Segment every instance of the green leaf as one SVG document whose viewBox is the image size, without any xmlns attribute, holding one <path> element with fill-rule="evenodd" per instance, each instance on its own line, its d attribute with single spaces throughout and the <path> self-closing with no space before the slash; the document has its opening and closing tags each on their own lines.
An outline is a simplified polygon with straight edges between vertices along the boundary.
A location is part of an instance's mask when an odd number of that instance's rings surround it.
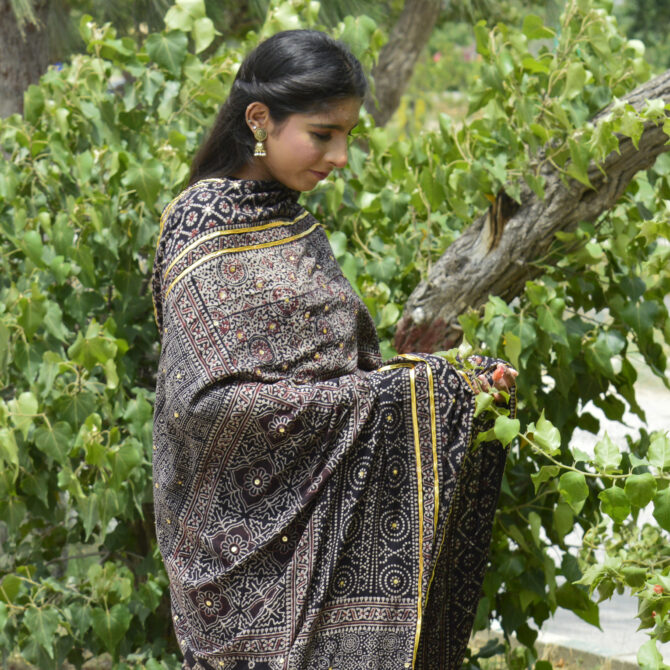
<svg viewBox="0 0 670 670">
<path fill-rule="evenodd" d="M 10 534 L 17 533 L 27 514 L 27 509 L 25 503 L 19 498 L 14 495 L 5 500 L 0 499 L 0 516 L 7 524 Z"/>
<path fill-rule="evenodd" d="M 491 407 L 493 403 L 493 396 L 489 393 L 483 392 L 479 392 L 475 397 L 475 409 L 474 418 L 478 417 L 481 413 Z"/>
<path fill-rule="evenodd" d="M 543 465 L 537 473 L 531 474 L 531 479 L 534 485 L 536 494 L 541 484 L 557 477 L 560 471 L 560 466 L 556 465 Z"/>
<path fill-rule="evenodd" d="M 8 327 L 0 320 L 0 378 L 2 378 L 6 364 L 7 356 L 9 351 L 10 331 Z"/>
<path fill-rule="evenodd" d="M 81 425 L 89 414 L 94 411 L 96 404 L 95 396 L 89 392 L 83 392 L 72 395 L 64 395 L 59 398 L 56 403 L 56 409 L 60 412 L 62 417 L 75 426 Z"/>
<path fill-rule="evenodd" d="M 554 340 L 568 347 L 568 341 L 566 328 L 562 320 L 552 311 L 548 305 L 544 304 L 538 308 L 538 324 L 543 331 L 551 335 Z"/>
<path fill-rule="evenodd" d="M 542 526 L 542 520 L 539 514 L 533 511 L 531 511 L 528 516 L 530 529 L 535 545 L 539 547 L 541 546 L 540 533 Z"/>
<path fill-rule="evenodd" d="M 650 334 L 653 328 L 655 320 L 661 308 L 657 303 L 650 301 L 644 301 L 642 302 L 628 303 L 621 312 L 621 316 L 625 323 L 631 327 L 636 333 L 643 334 Z"/>
<path fill-rule="evenodd" d="M 44 248 L 41 236 L 38 232 L 34 230 L 25 232 L 23 240 L 27 255 L 34 264 L 39 267 L 43 266 L 42 256 Z"/>
<path fill-rule="evenodd" d="M 44 317 L 44 324 L 48 332 L 62 342 L 66 341 L 70 333 L 63 323 L 63 313 L 59 305 L 51 300 L 46 303 L 46 311 Z"/>
<path fill-rule="evenodd" d="M 530 40 L 551 38 L 555 36 L 555 32 L 544 25 L 543 21 L 539 16 L 532 14 L 527 14 L 524 18 L 522 30 L 523 34 Z"/>
<path fill-rule="evenodd" d="M 161 187 L 161 180 L 164 171 L 163 166 L 157 159 L 153 158 L 141 164 L 135 165 L 129 168 L 124 177 L 123 182 L 137 191 L 137 194 L 147 205 L 154 206 Z"/>
<path fill-rule="evenodd" d="M 623 489 L 619 487 L 613 486 L 600 492 L 598 496 L 601 501 L 601 506 L 602 512 L 606 514 L 610 517 L 617 523 L 623 523 L 630 513 L 631 509 L 628 499 Z"/>
<path fill-rule="evenodd" d="M 568 66 L 568 70 L 566 78 L 565 88 L 563 94 L 566 98 L 571 99 L 583 93 L 584 86 L 587 79 L 587 73 L 583 65 L 579 62 L 573 62 Z"/>
<path fill-rule="evenodd" d="M 670 532 L 670 488 L 667 488 L 659 492 L 658 492 L 654 499 L 654 509 L 653 514 L 654 518 L 662 529 Z"/>
<path fill-rule="evenodd" d="M 656 494 L 657 486 L 655 478 L 649 473 L 633 474 L 626 478 L 624 489 L 626 495 L 631 504 L 641 508 L 645 507 L 653 499 Z"/>
<path fill-rule="evenodd" d="M 78 512 L 84 527 L 85 539 L 88 540 L 88 539 L 99 520 L 98 509 L 98 495 L 95 493 L 91 493 L 82 498 L 79 503 Z"/>
<path fill-rule="evenodd" d="M 82 365 L 90 371 L 98 364 L 105 364 L 109 359 L 113 359 L 117 352 L 116 344 L 110 338 L 102 337 L 96 335 L 90 336 L 88 332 L 85 337 L 80 331 L 75 341 L 68 349 L 68 355 L 70 359 Z"/>
<path fill-rule="evenodd" d="M 202 17 L 193 22 L 192 34 L 195 42 L 195 52 L 200 53 L 210 46 L 215 37 L 216 31 L 213 23 L 211 19 L 207 17 Z"/>
<path fill-rule="evenodd" d="M 19 593 L 22 582 L 21 578 L 14 574 L 9 574 L 5 576 L 0 584 L 0 601 L 12 604 Z"/>
<path fill-rule="evenodd" d="M 6 428 L 0 428 L 0 461 L 6 464 L 13 466 L 14 470 L 14 479 L 18 471 L 19 463 L 18 452 L 18 448 L 13 430 Z"/>
<path fill-rule="evenodd" d="M 191 31 L 193 23 L 193 18 L 187 10 L 175 4 L 174 6 L 170 7 L 165 15 L 164 20 L 167 28 L 171 31 L 179 30 L 182 31 Z"/>
<path fill-rule="evenodd" d="M 609 379 L 614 379 L 615 376 L 612 365 L 611 360 L 615 352 L 611 348 L 612 340 L 603 332 L 599 332 L 595 342 L 590 346 L 586 348 L 585 354 L 586 360 L 590 368 L 597 372 L 599 372 Z"/>
<path fill-rule="evenodd" d="M 37 125 L 39 118 L 44 110 L 45 102 L 44 94 L 41 87 L 31 84 L 24 94 L 24 117 L 30 124 Z"/>
<path fill-rule="evenodd" d="M 647 458 L 650 464 L 655 466 L 661 471 L 667 468 L 670 468 L 670 438 L 666 435 L 660 434 L 656 434 L 651 441 L 647 454 Z"/>
<path fill-rule="evenodd" d="M 186 34 L 180 30 L 176 30 L 166 33 L 156 33 L 149 35 L 145 43 L 146 50 L 151 59 L 177 77 L 180 75 L 181 67 L 186 57 L 188 45 L 188 38 Z"/>
<path fill-rule="evenodd" d="M 115 389 L 118 387 L 119 381 L 118 373 L 116 365 L 113 359 L 109 359 L 104 363 L 104 368 L 107 382 L 105 386 L 109 389 Z"/>
<path fill-rule="evenodd" d="M 25 612 L 23 618 L 23 623 L 30 633 L 32 638 L 46 651 L 50 658 L 54 658 L 53 646 L 54 642 L 54 635 L 60 623 L 60 617 L 57 611 L 51 607 L 38 608 L 30 605 Z"/>
<path fill-rule="evenodd" d="M 110 609 L 94 608 L 91 611 L 91 618 L 93 630 L 103 643 L 108 651 L 113 653 L 129 628 L 132 616 L 127 606 L 119 602 Z"/>
<path fill-rule="evenodd" d="M 399 318 L 401 313 L 397 305 L 393 303 L 389 303 L 384 306 L 381 312 L 381 319 L 378 325 L 378 328 L 386 328 L 391 326 L 395 324 Z"/>
<path fill-rule="evenodd" d="M 595 460 L 597 465 L 606 472 L 610 472 L 618 470 L 622 456 L 618 447 L 609 437 L 606 432 L 604 437 L 595 444 Z"/>
<path fill-rule="evenodd" d="M 629 566 L 621 568 L 621 572 L 624 577 L 625 583 L 631 587 L 638 588 L 644 585 L 647 575 L 647 569 L 643 567 Z"/>
<path fill-rule="evenodd" d="M 618 126 L 619 132 L 624 135 L 630 137 L 636 149 L 638 149 L 638 143 L 644 129 L 644 123 L 637 112 L 631 107 L 624 112 L 623 116 L 619 119 Z"/>
<path fill-rule="evenodd" d="M 43 299 L 29 299 L 25 298 L 20 301 L 21 314 L 17 321 L 24 330 L 26 337 L 30 340 L 41 327 L 42 327 L 46 309 Z"/>
<path fill-rule="evenodd" d="M 501 443 L 504 448 L 519 434 L 520 426 L 520 421 L 517 419 L 511 419 L 505 415 L 501 415 L 496 418 L 494 426 L 494 430 L 496 437 Z"/>
<path fill-rule="evenodd" d="M 572 611 L 578 616 L 588 623 L 596 627 L 600 628 L 599 619 L 599 608 L 588 596 L 586 590 L 568 582 L 566 582 L 559 587 L 556 591 L 556 599 L 559 606 Z"/>
<path fill-rule="evenodd" d="M 514 333 L 510 332 L 506 332 L 503 336 L 503 343 L 505 355 L 516 369 L 520 369 L 519 358 L 522 348 L 520 337 Z"/>
<path fill-rule="evenodd" d="M 431 169 L 427 168 L 424 168 L 421 173 L 419 181 L 422 190 L 426 197 L 431 208 L 435 209 L 439 209 L 440 205 L 444 202 L 445 196 L 444 188 Z"/>
<path fill-rule="evenodd" d="M 483 56 L 488 56 L 490 52 L 488 47 L 489 41 L 489 31 L 486 26 L 486 22 L 481 19 L 474 27 L 477 51 Z"/>
<path fill-rule="evenodd" d="M 562 497 L 576 513 L 580 512 L 589 493 L 589 489 L 584 474 L 580 472 L 569 471 L 563 474 L 559 480 L 559 491 Z"/>
<path fill-rule="evenodd" d="M 34 422 L 35 416 L 38 412 L 39 407 L 37 399 L 32 392 L 24 392 L 19 395 L 17 399 L 9 403 L 10 410 L 12 413 L 12 420 L 17 429 L 22 432 L 25 439 L 30 429 Z"/>
<path fill-rule="evenodd" d="M 643 643 L 637 654 L 637 660 L 641 669 L 642 670 L 660 670 L 663 666 L 663 658 L 656 646 L 656 640 L 651 639 Z"/>
<path fill-rule="evenodd" d="M 574 522 L 574 513 L 570 506 L 566 503 L 559 503 L 554 510 L 553 515 L 553 519 L 554 527 L 559 537 L 559 541 L 562 542 L 565 536 L 572 530 Z"/>
<path fill-rule="evenodd" d="M 139 197 L 148 205 L 153 207 L 161 187 L 161 181 L 164 171 L 163 165 L 156 159 L 149 159 L 143 163 L 134 165 L 130 167 L 124 176 L 123 183 L 135 189 Z"/>
<path fill-rule="evenodd" d="M 38 428 L 35 433 L 35 443 L 39 450 L 47 455 L 51 462 L 61 463 L 70 450 L 73 436 L 71 427 L 68 423 L 61 421 L 54 424 Z"/>
<path fill-rule="evenodd" d="M 527 428 L 527 432 L 532 434 L 532 441 L 537 444 L 542 451 L 550 455 L 556 455 L 560 450 L 561 439 L 558 429 L 548 420 L 544 417 L 544 409 L 536 423 L 530 423 Z"/>
<path fill-rule="evenodd" d="M 588 176 L 588 171 L 591 157 L 587 146 L 570 139 L 568 143 L 571 161 L 567 168 L 567 173 L 572 177 L 589 188 L 593 188 Z"/>
</svg>

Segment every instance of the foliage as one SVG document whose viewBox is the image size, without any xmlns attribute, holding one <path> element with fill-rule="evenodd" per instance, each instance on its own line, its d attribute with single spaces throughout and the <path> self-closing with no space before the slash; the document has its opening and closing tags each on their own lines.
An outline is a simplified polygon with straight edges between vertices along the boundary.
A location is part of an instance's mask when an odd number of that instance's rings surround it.
<svg viewBox="0 0 670 670">
<path fill-rule="evenodd" d="M 151 404 L 157 349 L 148 285 L 160 210 L 183 185 L 191 158 L 227 92 L 243 54 L 276 29 L 318 24 L 318 4 L 307 0 L 275 1 L 261 30 L 216 47 L 203 0 L 180 0 L 169 10 L 166 30 L 147 35 L 140 44 L 84 17 L 80 29 L 88 50 L 26 92 L 24 117 L 13 116 L 0 125 L 0 142 L 8 159 L 0 164 L 0 378 L 0 654 L 19 654 L 40 668 L 79 667 L 90 654 L 112 653 L 119 668 L 179 666 L 171 636 L 165 574 L 155 548 L 151 518 Z M 603 437 L 592 456 L 569 449 L 569 437 L 576 427 L 598 432 L 598 421 L 585 408 L 590 401 L 618 421 L 626 407 L 642 415 L 634 393 L 636 351 L 660 375 L 667 365 L 660 341 L 670 339 L 664 296 L 668 291 L 668 211 L 670 162 L 662 160 L 632 185 L 623 201 L 597 225 L 586 224 L 557 242 L 556 258 L 541 259 L 547 269 L 511 306 L 492 298 L 483 314 L 466 314 L 462 325 L 470 340 L 513 361 L 521 369 L 519 421 L 502 416 L 493 428 L 512 448 L 491 552 L 495 568 L 486 578 L 476 626 L 483 629 L 492 617 L 527 646 L 526 661 L 533 661 L 535 630 L 559 606 L 597 624 L 598 608 L 589 598 L 589 588 L 607 598 L 616 588 L 631 587 L 640 599 L 640 623 L 652 627 L 650 641 L 640 652 L 642 667 L 659 668 L 654 643 L 668 639 L 669 444 L 666 436 L 644 434 L 624 451 Z M 385 355 L 393 354 L 390 338 L 407 296 L 431 264 L 502 187 L 516 198 L 521 179 L 542 194 L 537 160 L 552 162 L 567 178 L 586 180 L 585 165 L 617 147 L 617 133 L 637 137 L 644 119 L 664 118 L 663 106 L 652 100 L 642 116 L 620 104 L 598 128 L 588 126 L 587 118 L 647 76 L 640 45 L 622 38 L 609 14 L 584 0 L 568 4 L 559 35 L 528 14 L 521 25 L 475 26 L 481 73 L 472 91 L 470 120 L 458 126 L 442 115 L 438 130 L 399 139 L 364 116 L 351 146 L 349 167 L 305 197 L 305 203 L 328 225 L 335 255 L 376 319 Z M 364 16 L 344 19 L 333 32 L 347 41 L 369 69 L 384 39 L 374 20 Z M 574 526 L 585 529 L 585 551 L 578 557 L 565 542 Z M 656 525 L 634 526 L 644 508 L 652 509 Z M 484 395 L 478 399 L 478 411 L 496 411 Z M 558 567 L 547 550 L 557 546 L 563 558 Z"/>
<path fill-rule="evenodd" d="M 618 3 L 614 8 L 627 34 L 643 41 L 648 48 L 648 60 L 659 69 L 664 69 L 670 67 L 670 40 L 669 36 L 670 26 L 670 2 L 666 0 L 637 0 Z"/>
<path fill-rule="evenodd" d="M 172 0 L 108 0 L 101 2 L 94 0 L 45 0 L 47 5 L 47 19 L 42 26 L 34 11 L 36 0 L 9 0 L 9 4 L 21 34 L 26 38 L 26 26 L 31 23 L 38 31 L 45 30 L 49 53 L 49 62 L 65 61 L 74 53 L 85 51 L 87 42 L 80 36 L 79 26 L 82 16 L 89 15 L 98 26 L 109 23 L 119 34 L 141 40 L 149 33 L 158 32 L 165 27 L 166 15 L 172 5 Z M 243 41 L 248 31 L 258 31 L 262 26 L 270 4 L 270 0 L 249 0 L 243 3 L 236 0 L 204 0 L 204 10 L 199 19 L 208 32 L 215 34 L 214 45 L 218 46 L 224 41 Z M 320 4 L 319 18 L 327 26 L 335 26 L 347 16 L 369 15 L 379 22 L 390 22 L 401 10 L 398 0 L 371 1 L 367 0 L 326 0 Z M 177 8 L 172 10 L 169 27 L 186 32 L 190 30 L 189 0 L 174 3 Z M 182 19 L 186 25 L 179 24 Z"/>
</svg>

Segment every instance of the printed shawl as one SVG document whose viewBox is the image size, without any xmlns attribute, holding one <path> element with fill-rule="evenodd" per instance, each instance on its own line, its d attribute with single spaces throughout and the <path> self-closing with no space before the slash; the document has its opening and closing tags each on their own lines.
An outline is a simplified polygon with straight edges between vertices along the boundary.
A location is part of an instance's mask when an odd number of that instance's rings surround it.
<svg viewBox="0 0 670 670">
<path fill-rule="evenodd" d="M 439 357 L 407 354 L 382 365 L 372 318 L 339 269 L 322 226 L 296 202 L 298 194 L 272 182 L 208 178 L 188 189 L 165 208 L 152 281 L 162 344 L 154 420 L 154 482 L 157 537 L 169 578 L 175 632 L 188 668 L 236 670 L 339 670 L 448 669 L 460 667 L 480 593 L 506 452 L 495 442 L 472 447 L 475 424 L 471 380 Z"/>
</svg>

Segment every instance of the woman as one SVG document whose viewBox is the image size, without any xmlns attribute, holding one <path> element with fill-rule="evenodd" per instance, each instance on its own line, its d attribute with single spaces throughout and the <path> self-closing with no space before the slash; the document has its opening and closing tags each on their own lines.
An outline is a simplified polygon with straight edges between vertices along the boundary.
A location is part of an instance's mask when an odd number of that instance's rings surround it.
<svg viewBox="0 0 670 670">
<path fill-rule="evenodd" d="M 156 398 L 154 469 L 157 537 L 170 580 L 174 626 L 188 668 L 338 670 L 460 667 L 477 604 L 505 455 L 497 443 L 470 448 L 475 433 L 473 380 L 435 356 L 407 355 L 382 365 L 372 318 L 338 268 L 321 225 L 296 202 L 298 197 L 347 161 L 347 136 L 356 124 L 366 85 L 360 65 L 344 46 L 317 31 L 287 31 L 266 40 L 246 58 L 208 138 L 193 162 L 191 185 L 167 207 L 162 218 L 153 285 L 162 348 Z M 512 387 L 514 372 L 497 367 L 497 388 Z"/>
</svg>

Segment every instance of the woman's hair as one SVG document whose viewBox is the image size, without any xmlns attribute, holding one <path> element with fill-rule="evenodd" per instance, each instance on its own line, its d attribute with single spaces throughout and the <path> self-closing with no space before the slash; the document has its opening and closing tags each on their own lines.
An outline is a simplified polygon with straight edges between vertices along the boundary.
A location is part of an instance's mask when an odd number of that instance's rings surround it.
<svg viewBox="0 0 670 670">
<path fill-rule="evenodd" d="M 333 101 L 354 97 L 363 99 L 367 90 L 367 83 L 361 65 L 345 45 L 316 30 L 291 30 L 278 33 L 258 45 L 244 60 L 233 83 L 229 96 L 221 108 L 209 135 L 196 154 L 191 167 L 190 184 L 208 176 L 230 176 L 251 160 L 253 154 L 254 138 L 246 122 L 246 109 L 250 103 L 257 101 L 266 104 L 275 123 L 282 123 L 290 114 L 315 112 L 326 107 Z"/>
</svg>

